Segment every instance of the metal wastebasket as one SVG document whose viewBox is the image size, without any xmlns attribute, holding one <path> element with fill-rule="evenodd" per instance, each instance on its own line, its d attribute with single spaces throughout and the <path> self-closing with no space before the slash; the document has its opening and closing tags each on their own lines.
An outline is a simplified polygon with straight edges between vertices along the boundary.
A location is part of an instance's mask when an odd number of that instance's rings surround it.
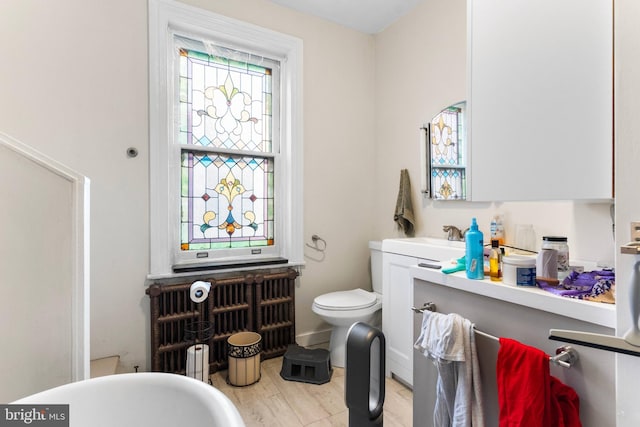
<svg viewBox="0 0 640 427">
<path fill-rule="evenodd" d="M 228 373 L 227 382 L 232 385 L 237 386 L 244 386 L 252 384 L 260 380 L 261 374 L 260 368 L 261 356 L 261 342 L 262 338 L 259 333 L 251 332 L 240 332 L 229 337 L 227 341 L 228 349 Z"/>
</svg>

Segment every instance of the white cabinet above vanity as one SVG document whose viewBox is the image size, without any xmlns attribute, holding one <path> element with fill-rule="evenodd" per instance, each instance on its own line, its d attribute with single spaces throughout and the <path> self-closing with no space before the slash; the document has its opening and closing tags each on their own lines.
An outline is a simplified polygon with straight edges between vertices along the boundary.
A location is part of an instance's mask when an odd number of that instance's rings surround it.
<svg viewBox="0 0 640 427">
<path fill-rule="evenodd" d="M 468 78 L 467 133 L 470 149 L 469 198 L 474 201 L 540 200 L 595 200 L 612 198 L 613 148 L 613 0 L 468 0 Z"/>
</svg>

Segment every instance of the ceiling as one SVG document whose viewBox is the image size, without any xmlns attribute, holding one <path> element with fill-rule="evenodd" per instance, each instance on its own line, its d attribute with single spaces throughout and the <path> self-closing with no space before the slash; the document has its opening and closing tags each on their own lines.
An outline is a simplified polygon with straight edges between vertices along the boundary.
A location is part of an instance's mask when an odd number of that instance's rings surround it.
<svg viewBox="0 0 640 427">
<path fill-rule="evenodd" d="M 274 3 L 305 13 L 316 16 L 365 33 L 374 34 L 379 32 L 425 0 L 268 0 Z"/>
</svg>

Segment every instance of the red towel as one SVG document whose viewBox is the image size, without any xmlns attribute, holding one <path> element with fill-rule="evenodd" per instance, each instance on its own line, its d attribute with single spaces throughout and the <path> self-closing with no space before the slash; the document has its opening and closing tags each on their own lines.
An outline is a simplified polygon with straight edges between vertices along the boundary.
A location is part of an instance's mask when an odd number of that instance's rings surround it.
<svg viewBox="0 0 640 427">
<path fill-rule="evenodd" d="M 552 426 L 567 427 L 581 427 L 581 422 L 579 416 L 579 398 L 576 392 L 570 387 L 564 384 L 557 378 L 550 376 L 551 384 L 550 392 L 552 408 L 552 420 L 555 420 Z"/>
<path fill-rule="evenodd" d="M 579 416 L 579 399 L 575 391 L 550 375 L 549 364 L 549 356 L 539 349 L 530 347 L 508 338 L 500 338 L 500 346 L 497 363 L 497 378 L 499 409 L 499 427 L 581 427 Z"/>
</svg>

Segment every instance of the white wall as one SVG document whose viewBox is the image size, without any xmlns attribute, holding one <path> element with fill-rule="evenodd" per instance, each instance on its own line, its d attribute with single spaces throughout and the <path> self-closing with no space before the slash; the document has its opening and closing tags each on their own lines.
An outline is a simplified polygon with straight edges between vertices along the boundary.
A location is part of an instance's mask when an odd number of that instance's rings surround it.
<svg viewBox="0 0 640 427">
<path fill-rule="evenodd" d="M 397 236 L 393 216 L 400 168 L 409 168 L 418 218 L 417 235 L 443 236 L 442 224 L 467 225 L 471 216 L 476 216 L 487 233 L 490 216 L 498 210 L 506 215 L 508 236 L 516 222 L 533 223 L 538 234 L 567 234 L 573 257 L 601 260 L 612 259 L 612 243 L 592 244 L 598 240 L 605 241 L 611 229 L 607 205 L 575 205 L 569 202 L 492 204 L 423 202 L 419 197 L 418 128 L 444 106 L 465 98 L 465 2 L 428 0 L 375 38 L 259 0 L 190 0 L 184 2 L 301 38 L 304 43 L 304 225 L 307 242 L 314 233 L 327 240 L 327 250 L 323 255 L 306 248 L 306 264 L 297 293 L 297 334 L 304 336 L 327 328 L 309 309 L 314 296 L 328 291 L 369 286 L 367 240 Z M 91 211 L 91 336 L 92 358 L 120 353 L 125 370 L 148 364 L 148 300 L 143 291 L 148 267 L 148 209 L 147 0 L 57 0 L 5 0 L 0 3 L 0 94 L 0 130 L 81 172 L 92 180 Z M 126 148 L 137 147 L 141 154 L 135 159 L 126 158 Z"/>
<path fill-rule="evenodd" d="M 118 353 L 126 371 L 139 364 L 144 370 L 149 362 L 148 299 L 143 292 L 148 266 L 148 151 L 147 0 L 116 0 L 105 2 L 94 0 L 7 0 L 0 2 L 0 130 L 91 178 L 91 351 L 93 359 Z M 304 84 L 305 236 L 308 242 L 313 233 L 327 240 L 327 250 L 323 257 L 310 249 L 297 293 L 297 333 L 303 334 L 328 328 L 309 310 L 314 297 L 326 291 L 369 286 L 367 241 L 371 236 L 376 189 L 371 184 L 374 178 L 373 79 L 374 54 L 373 37 L 285 9 L 263 0 L 195 1 L 191 4 L 301 38 L 304 43 Z M 126 157 L 126 148 L 135 146 L 141 154 L 133 160 Z"/>
<path fill-rule="evenodd" d="M 615 147 L 616 241 L 612 240 L 612 226 L 608 204 L 588 204 L 568 202 L 536 203 L 446 203 L 423 202 L 418 215 L 418 235 L 442 237 L 441 224 L 467 225 L 470 216 L 477 216 L 484 231 L 488 232 L 488 223 L 494 211 L 506 213 L 507 240 L 511 239 L 515 223 L 533 223 L 539 237 L 545 234 L 563 234 L 569 237 L 572 257 L 609 264 L 615 263 L 617 274 L 617 335 L 623 335 L 632 325 L 629 307 L 628 286 L 632 264 L 640 257 L 619 255 L 619 246 L 629 241 L 629 221 L 640 219 L 640 208 L 638 166 L 640 162 L 640 134 L 636 123 L 640 112 L 639 84 L 640 62 L 640 39 L 637 23 L 640 18 L 640 4 L 634 0 L 615 1 L 615 50 Z M 413 184 L 414 201 L 419 200 L 419 161 L 417 157 L 417 128 L 445 106 L 464 98 L 466 83 L 463 72 L 465 65 L 464 46 L 465 0 L 455 0 L 447 2 L 426 1 L 411 14 L 376 36 L 376 118 L 378 141 L 377 169 L 384 172 L 377 176 L 376 185 L 379 190 L 378 210 L 376 216 L 375 237 L 399 235 L 393 226 L 392 217 L 399 168 L 409 168 Z M 616 403 L 617 426 L 638 426 L 640 414 L 637 398 L 640 388 L 637 379 L 640 375 L 639 358 L 619 354 L 617 361 L 616 396 L 606 396 L 604 405 Z M 391 85 L 381 84 L 395 64 L 402 64 L 405 73 Z M 426 59 L 426 54 L 433 55 L 433 60 Z M 403 105 L 403 115 L 397 105 Z"/>
<path fill-rule="evenodd" d="M 376 180 L 377 208 L 375 212 L 375 238 L 402 236 L 393 222 L 400 168 L 409 168 L 418 226 L 416 236 L 445 237 L 442 226 L 450 223 L 461 228 L 469 227 L 471 216 L 477 217 L 481 230 L 488 236 L 491 217 L 496 213 L 503 213 L 505 217 L 506 242 L 513 243 L 515 224 L 533 224 L 539 248 L 543 235 L 563 235 L 568 237 L 572 258 L 613 265 L 613 235 L 608 203 L 536 202 L 475 203 L 467 202 L 436 202 L 424 199 L 420 193 L 419 129 L 444 107 L 465 99 L 467 90 L 466 71 L 466 0 L 437 1 L 431 0 L 422 3 L 413 11 L 376 36 L 376 133 L 377 137 Z M 518 179 L 500 174 L 500 165 L 486 165 L 496 168 L 496 179 Z M 580 150 L 576 150 L 576 158 L 566 161 L 579 161 Z"/>
<path fill-rule="evenodd" d="M 146 301 L 143 287 L 148 265 L 148 204 L 147 59 L 146 1 L 102 1 L 63 0 L 54 2 L 35 0 L 9 0 L 0 2 L 0 53 L 3 59 L 0 71 L 0 130 L 92 179 L 91 215 L 91 338 L 92 358 L 121 353 L 128 365 L 145 364 L 147 348 Z M 140 149 L 140 157 L 128 160 L 124 151 L 131 146 Z"/>
<path fill-rule="evenodd" d="M 73 207 L 73 183 L 52 171 L 0 144 L 0 222 L 7 228 L 0 233 L 0 323 L 3 327 L 2 334 L 3 351 L 0 355 L 0 402 L 9 402 L 40 391 L 72 381 L 72 285 L 73 267 L 72 263 Z M 47 356 L 47 363 L 43 363 L 43 349 Z"/>
</svg>

